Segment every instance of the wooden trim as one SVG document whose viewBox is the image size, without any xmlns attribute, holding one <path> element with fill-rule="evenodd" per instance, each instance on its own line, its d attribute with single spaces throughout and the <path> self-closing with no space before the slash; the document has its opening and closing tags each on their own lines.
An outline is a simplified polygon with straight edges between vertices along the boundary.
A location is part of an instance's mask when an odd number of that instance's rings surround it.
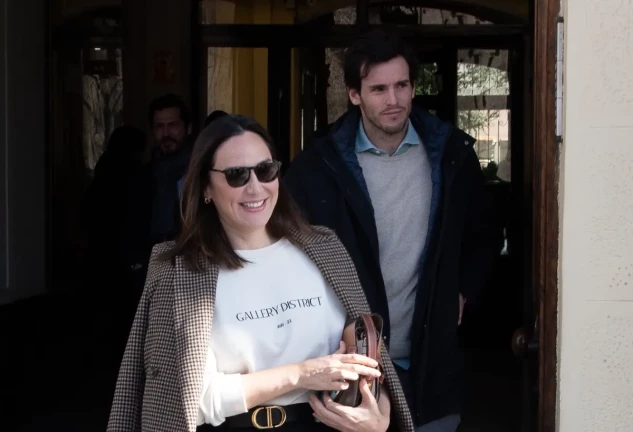
<svg viewBox="0 0 633 432">
<path fill-rule="evenodd" d="M 365 31 L 357 26 L 314 26 L 310 24 L 296 25 L 273 24 L 268 25 L 232 24 L 214 24 L 201 26 L 201 33 L 204 43 L 209 46 L 246 47 L 346 47 Z M 454 26 L 450 25 L 442 26 L 400 26 L 379 25 L 366 28 L 368 29 L 379 28 L 396 31 L 406 39 L 423 40 L 427 43 L 459 44 L 463 48 L 475 47 L 480 48 L 501 48 L 512 46 L 522 39 L 526 31 L 527 27 L 523 25 L 502 25 Z"/>
<path fill-rule="evenodd" d="M 198 76 L 192 78 L 192 86 L 194 93 L 192 97 L 192 107 L 195 103 L 198 111 L 193 114 L 193 118 L 197 120 L 198 130 L 202 131 L 204 127 L 204 122 L 209 113 L 208 112 L 209 83 L 208 82 L 208 60 L 209 56 L 208 51 L 209 47 L 201 43 L 196 47 L 200 57 L 196 66 L 197 68 Z M 196 71 L 194 68 L 192 72 Z M 197 97 L 195 94 L 197 90 Z"/>
<path fill-rule="evenodd" d="M 559 0 L 537 0 L 532 3 L 534 7 L 534 113 L 533 120 L 534 176 L 533 191 L 534 195 L 533 272 L 538 302 L 539 377 L 538 432 L 556 432 L 557 369 L 557 341 L 558 263 L 558 238 L 559 232 L 558 185 L 559 147 L 555 135 L 555 76 L 557 25 L 557 18 L 560 6 Z"/>
<path fill-rule="evenodd" d="M 208 48 L 204 44 L 200 35 L 199 16 L 199 6 L 197 0 L 190 0 L 190 52 L 191 66 L 189 72 L 190 92 L 189 96 L 192 116 L 193 131 L 201 131 L 203 124 L 207 114 L 207 103 L 208 83 L 207 72 L 208 56 L 207 52 Z"/>
<path fill-rule="evenodd" d="M 315 131 L 327 126 L 329 122 L 328 117 L 327 89 L 329 85 L 329 66 L 326 62 L 325 52 L 326 48 L 320 48 L 315 50 L 314 54 L 315 68 L 315 99 L 316 121 L 316 127 Z"/>
</svg>

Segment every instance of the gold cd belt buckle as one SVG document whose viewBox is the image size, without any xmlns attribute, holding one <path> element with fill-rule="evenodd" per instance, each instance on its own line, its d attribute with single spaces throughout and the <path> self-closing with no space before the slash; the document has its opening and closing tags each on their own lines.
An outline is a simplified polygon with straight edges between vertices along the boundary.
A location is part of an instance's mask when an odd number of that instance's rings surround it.
<svg viewBox="0 0 633 432">
<path fill-rule="evenodd" d="M 251 420 L 253 425 L 256 429 L 269 429 L 276 428 L 280 427 L 285 424 L 286 420 L 286 412 L 284 408 L 280 406 L 266 406 L 264 407 L 260 407 L 254 410 L 252 414 Z M 258 415 L 262 410 L 266 410 L 266 418 L 267 422 L 265 426 L 258 423 Z M 278 410 L 282 416 L 278 424 L 273 424 L 273 410 Z"/>
</svg>

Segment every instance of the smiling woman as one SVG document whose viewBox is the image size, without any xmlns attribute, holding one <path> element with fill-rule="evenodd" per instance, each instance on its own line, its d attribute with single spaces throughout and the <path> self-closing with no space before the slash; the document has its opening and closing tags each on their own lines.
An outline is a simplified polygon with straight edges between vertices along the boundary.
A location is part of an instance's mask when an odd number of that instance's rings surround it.
<svg viewBox="0 0 633 432">
<path fill-rule="evenodd" d="M 198 136 L 183 187 L 181 208 L 182 230 L 175 243 L 161 244 L 154 249 L 145 287 L 120 371 L 108 431 L 151 430 L 162 431 L 253 430 L 280 426 L 283 432 L 340 430 L 366 432 L 384 432 L 389 428 L 392 408 L 397 430 L 413 432 L 413 425 L 400 382 L 385 349 L 382 354 L 383 371 L 378 371 L 378 362 L 366 356 L 347 354 L 342 338 L 345 324 L 370 311 L 351 259 L 337 237 L 327 229 L 307 225 L 278 181 L 280 163 L 276 161 L 272 142 L 266 130 L 254 120 L 241 116 L 225 116 L 213 122 Z M 345 390 L 351 381 L 376 378 L 384 375 L 384 395 L 377 400 L 363 380 L 359 384 L 364 396 L 362 405 L 352 408 L 314 397 L 315 392 Z"/>
<path fill-rule="evenodd" d="M 202 255 L 208 262 L 236 269 L 246 262 L 234 250 L 257 249 L 271 245 L 277 239 L 286 237 L 292 242 L 295 237 L 294 233 L 310 233 L 312 229 L 301 217 L 278 181 L 280 163 L 274 160 L 275 150 L 268 132 L 253 119 L 242 116 L 226 116 L 215 121 L 201 133 L 195 144 L 189 169 L 183 188 L 182 209 L 182 231 L 171 256 L 184 255 L 191 266 L 198 269 L 199 259 Z"/>
<path fill-rule="evenodd" d="M 212 168 L 209 175 L 210 181 L 204 192 L 206 205 L 213 201 L 230 242 L 238 249 L 256 249 L 270 245 L 274 241 L 266 228 L 277 202 L 279 187 L 278 175 L 280 165 L 271 160 L 272 156 L 265 140 L 256 133 L 247 131 L 240 135 L 232 137 L 219 147 L 214 158 L 213 165 L 221 168 Z M 252 171 L 255 175 L 251 176 Z"/>
</svg>

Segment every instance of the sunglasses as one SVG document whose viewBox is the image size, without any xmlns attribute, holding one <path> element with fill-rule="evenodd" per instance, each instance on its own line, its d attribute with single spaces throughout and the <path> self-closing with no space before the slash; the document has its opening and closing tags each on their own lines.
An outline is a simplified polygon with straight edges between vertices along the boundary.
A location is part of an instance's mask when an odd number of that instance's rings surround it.
<svg viewBox="0 0 633 432">
<path fill-rule="evenodd" d="M 211 169 L 211 171 L 223 173 L 229 186 L 236 188 L 246 185 L 250 179 L 251 172 L 252 170 L 260 183 L 268 183 L 273 181 L 278 178 L 280 172 L 281 162 L 277 161 L 265 161 L 251 167 L 235 167 L 227 168 L 223 170 Z"/>
</svg>

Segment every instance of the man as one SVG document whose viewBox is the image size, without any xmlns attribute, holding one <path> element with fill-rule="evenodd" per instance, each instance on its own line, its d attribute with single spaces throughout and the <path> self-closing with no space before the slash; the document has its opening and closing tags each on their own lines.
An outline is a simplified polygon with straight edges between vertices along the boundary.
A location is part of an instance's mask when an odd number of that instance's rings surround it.
<svg viewBox="0 0 633 432">
<path fill-rule="evenodd" d="M 455 127 L 417 108 L 412 109 L 417 69 L 415 58 L 400 38 L 380 32 L 373 32 L 360 39 L 346 51 L 344 74 L 350 100 L 355 107 L 333 124 L 328 136 L 316 141 L 314 146 L 300 154 L 291 165 L 285 179 L 286 186 L 312 223 L 334 229 L 351 255 L 372 309 L 383 316 L 389 351 L 398 371 L 419 431 L 455 431 L 459 425 L 462 406 L 462 360 L 459 352 L 457 332 L 465 302 L 472 303 L 491 265 L 496 245 L 490 239 L 484 213 L 483 178 L 477 157 L 473 149 L 474 139 Z"/>
<path fill-rule="evenodd" d="M 179 194 L 183 177 L 187 168 L 191 151 L 191 114 L 189 109 L 180 97 L 172 94 L 167 94 L 152 101 L 149 106 L 148 115 L 154 146 L 150 163 L 144 169 L 131 193 L 129 211 L 130 223 L 125 242 L 127 250 L 129 267 L 137 270 L 146 267 L 153 245 L 173 239 L 179 228 Z"/>
</svg>

